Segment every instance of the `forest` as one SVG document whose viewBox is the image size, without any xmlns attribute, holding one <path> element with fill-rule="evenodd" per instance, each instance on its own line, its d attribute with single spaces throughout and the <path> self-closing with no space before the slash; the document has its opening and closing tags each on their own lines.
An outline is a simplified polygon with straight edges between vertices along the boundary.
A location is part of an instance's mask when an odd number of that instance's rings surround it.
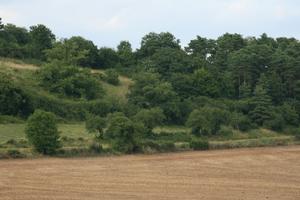
<svg viewBox="0 0 300 200">
<path fill-rule="evenodd" d="M 25 28 L 3 23 L 0 17 L 0 59 L 10 59 L 36 66 L 36 70 L 23 74 L 11 73 L 7 70 L 0 70 L 0 122 L 22 121 L 27 123 L 25 130 L 28 141 L 39 152 L 45 154 L 55 154 L 66 143 L 71 142 L 70 138 L 60 137 L 56 123 L 84 122 L 87 131 L 93 134 L 94 139 L 89 148 L 95 151 L 103 152 L 110 148 L 114 151 L 128 153 L 141 152 L 153 149 L 160 151 L 174 150 L 178 145 L 185 149 L 186 142 L 190 148 L 197 150 L 210 148 L 210 138 L 220 138 L 231 139 L 235 131 L 246 134 L 254 130 L 262 129 L 295 136 L 300 139 L 300 43 L 297 39 L 284 37 L 273 38 L 264 33 L 259 37 L 245 37 L 237 33 L 226 33 L 215 39 L 211 39 L 199 36 L 191 39 L 187 46 L 182 46 L 179 39 L 169 32 L 155 33 L 151 32 L 142 37 L 139 49 L 133 49 L 129 41 L 124 40 L 115 48 L 97 46 L 91 41 L 80 36 L 60 39 L 45 25 L 40 24 Z M 128 90 L 123 96 L 117 95 L 105 87 L 121 87 L 121 77 L 126 77 L 130 82 Z M 189 131 L 179 131 L 173 134 L 165 130 L 158 134 L 153 130 L 164 126 L 185 128 Z"/>
</svg>

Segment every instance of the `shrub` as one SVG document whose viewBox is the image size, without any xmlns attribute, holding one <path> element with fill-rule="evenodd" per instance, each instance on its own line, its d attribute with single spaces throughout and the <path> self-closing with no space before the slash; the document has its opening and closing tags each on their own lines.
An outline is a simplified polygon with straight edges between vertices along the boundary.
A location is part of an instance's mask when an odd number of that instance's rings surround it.
<svg viewBox="0 0 300 200">
<path fill-rule="evenodd" d="M 157 149 L 161 152 L 168 152 L 175 151 L 176 149 L 176 147 L 174 143 L 169 141 L 164 141 L 166 142 L 160 142 L 159 145 L 159 149 Z"/>
<path fill-rule="evenodd" d="M 7 150 L 7 155 L 11 158 L 23 158 L 27 156 L 25 155 L 19 151 L 15 149 L 10 149 L 12 150 Z"/>
<path fill-rule="evenodd" d="M 96 133 L 96 137 L 99 138 L 103 138 L 103 129 L 105 128 L 106 124 L 106 120 L 104 118 L 97 116 L 90 115 L 86 121 L 86 129 L 91 133 Z"/>
<path fill-rule="evenodd" d="M 11 78 L 5 74 L 0 73 L 0 114 L 5 115 L 21 115 L 25 116 L 29 115 L 32 111 L 31 102 L 30 104 L 29 98 L 24 92 L 23 90 L 15 85 Z M 7 116 L 6 119 L 8 119 Z"/>
<path fill-rule="evenodd" d="M 284 119 L 281 115 L 282 114 L 276 113 L 272 113 L 271 118 L 271 119 L 266 121 L 264 124 L 265 127 L 266 125 L 266 127 L 271 129 L 272 130 L 276 131 L 280 131 L 284 128 L 285 124 L 285 120 Z"/>
<path fill-rule="evenodd" d="M 192 128 L 192 134 L 197 135 L 212 135 L 217 133 L 217 132 L 220 128 L 222 124 L 226 124 L 228 120 L 228 113 L 224 110 L 218 108 L 206 107 L 202 107 L 202 108 L 194 110 L 190 115 L 186 123 L 187 125 L 188 126 Z"/>
<path fill-rule="evenodd" d="M 142 109 L 134 116 L 134 120 L 143 123 L 145 127 L 152 131 L 152 129 L 156 126 L 161 125 L 164 120 L 165 120 L 165 116 L 160 108 L 153 108 L 149 109 Z"/>
<path fill-rule="evenodd" d="M 145 128 L 141 124 L 133 122 L 122 113 L 114 113 L 108 116 L 108 124 L 106 132 L 105 130 L 104 138 L 112 141 L 113 148 L 116 150 L 121 152 L 130 153 L 134 151 L 136 146 L 137 146 L 137 142 L 141 136 L 142 137 L 145 133 Z"/>
<path fill-rule="evenodd" d="M 57 127 L 55 116 L 51 113 L 40 110 L 36 110 L 28 119 L 25 131 L 27 137 L 29 142 L 31 143 L 36 151 L 43 154 L 54 154 L 59 147 L 60 147 L 59 137 L 59 133 Z"/>
<path fill-rule="evenodd" d="M 98 97 L 102 97 L 104 94 L 104 90 L 101 86 L 100 82 L 95 78 L 94 78 L 89 70 L 85 69 L 83 70 L 77 67 L 71 66 L 60 66 L 56 63 L 52 63 L 43 67 L 39 70 L 40 84 L 51 91 L 73 97 L 78 98 L 94 99 Z"/>
<path fill-rule="evenodd" d="M 253 123 L 252 125 L 250 118 L 245 115 L 241 113 L 238 113 L 234 112 L 233 114 L 232 112 L 230 123 L 232 127 L 238 130 L 243 131 L 247 131 L 255 127 L 254 126 Z"/>
<path fill-rule="evenodd" d="M 231 127 L 225 126 L 221 126 L 220 130 L 218 131 L 218 135 L 226 137 L 229 137 L 233 135 L 233 132 Z"/>
<path fill-rule="evenodd" d="M 105 76 L 106 74 L 105 78 L 106 82 L 111 84 L 114 85 L 119 85 L 120 83 L 119 79 L 119 75 L 116 70 L 112 69 L 109 69 L 105 71 Z"/>
<path fill-rule="evenodd" d="M 209 144 L 207 140 L 204 140 L 198 139 L 196 140 L 192 140 L 190 143 L 190 148 L 192 148 L 194 150 L 205 150 L 209 149 Z"/>
<path fill-rule="evenodd" d="M 99 153 L 103 152 L 103 148 L 101 144 L 94 142 L 89 146 L 89 151 L 92 153 Z"/>
</svg>

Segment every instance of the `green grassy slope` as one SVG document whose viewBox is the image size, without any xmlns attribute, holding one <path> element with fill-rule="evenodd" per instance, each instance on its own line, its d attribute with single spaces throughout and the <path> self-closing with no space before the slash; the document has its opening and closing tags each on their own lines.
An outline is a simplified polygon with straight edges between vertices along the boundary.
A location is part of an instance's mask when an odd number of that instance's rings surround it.
<svg viewBox="0 0 300 200">
<path fill-rule="evenodd" d="M 53 97 L 57 96 L 48 92 L 43 89 L 44 88 L 39 87 L 38 83 L 36 79 L 36 71 L 39 67 L 31 64 L 27 64 L 19 60 L 12 59 L 0 58 L 0 72 L 4 72 L 9 74 L 13 76 L 14 77 L 16 82 L 23 87 L 25 87 L 41 94 L 48 95 Z M 126 77 L 122 76 L 119 77 L 120 81 L 120 85 L 116 86 L 109 84 L 105 82 L 102 82 L 102 85 L 105 90 L 108 97 L 116 97 L 120 99 L 121 100 L 126 100 L 126 94 L 128 93 L 129 87 L 133 82 L 132 80 Z M 104 73 L 104 71 L 102 70 L 92 70 L 92 73 Z"/>
</svg>

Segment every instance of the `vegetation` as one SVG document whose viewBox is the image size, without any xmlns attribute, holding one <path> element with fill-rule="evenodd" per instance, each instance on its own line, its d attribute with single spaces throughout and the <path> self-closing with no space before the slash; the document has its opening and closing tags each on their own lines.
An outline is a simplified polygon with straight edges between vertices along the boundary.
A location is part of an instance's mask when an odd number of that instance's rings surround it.
<svg viewBox="0 0 300 200">
<path fill-rule="evenodd" d="M 45 154 L 62 153 L 73 155 L 77 152 L 93 153 L 114 152 L 130 153 L 139 152 L 160 152 L 187 149 L 201 150 L 210 148 L 214 141 L 258 139 L 268 137 L 282 137 L 284 132 L 288 143 L 298 137 L 300 110 L 300 67 L 299 41 L 293 38 L 272 38 L 264 34 L 257 38 L 251 37 L 245 38 L 238 34 L 227 33 L 216 39 L 209 39 L 198 36 L 185 47 L 181 47 L 180 40 L 168 32 L 146 34 L 142 39 L 140 48 L 134 51 L 128 41 L 121 41 L 117 48 L 97 47 L 93 42 L 79 36 L 58 40 L 50 29 L 43 25 L 30 26 L 29 30 L 10 24 L 0 24 L 0 54 L 1 58 L 0 69 L 0 122 L 6 127 L 12 126 L 21 132 L 22 124 L 27 120 L 26 132 L 29 142 L 38 151 Z M 60 141 L 54 116 L 62 123 L 80 123 L 82 136 L 70 137 L 64 134 Z M 24 145 L 29 148 L 26 142 L 21 144 L 17 141 L 3 144 L 4 148 Z M 272 132 L 267 136 L 261 131 L 253 135 L 254 130 L 267 130 L 282 133 L 277 135 Z M 93 133 L 95 137 L 84 135 L 86 131 L 82 127 L 83 122 L 88 132 Z M 18 152 L 10 151 L 11 156 L 19 156 Z M 64 149 L 56 151 L 61 143 Z M 258 145 L 269 143 L 264 141 Z"/>
<path fill-rule="evenodd" d="M 34 146 L 35 150 L 39 152 L 39 153 L 48 154 L 54 154 L 56 151 L 60 146 L 59 138 L 59 134 L 55 120 L 55 116 L 51 113 L 39 110 L 36 110 L 28 119 L 27 125 L 25 131 L 28 141 Z"/>
</svg>

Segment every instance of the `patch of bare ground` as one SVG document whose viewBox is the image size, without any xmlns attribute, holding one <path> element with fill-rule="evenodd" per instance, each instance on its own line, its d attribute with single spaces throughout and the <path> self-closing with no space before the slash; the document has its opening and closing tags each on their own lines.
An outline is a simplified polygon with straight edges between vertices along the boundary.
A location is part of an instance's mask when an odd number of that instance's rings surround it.
<svg viewBox="0 0 300 200">
<path fill-rule="evenodd" d="M 300 146 L 292 146 L 288 147 L 222 150 L 199 152 L 192 152 L 152 155 L 137 155 L 116 157 L 80 158 L 69 159 L 51 158 L 27 160 L 0 160 L 0 200 L 42 200 L 46 199 L 65 200 L 69 199 L 80 200 L 98 200 L 153 199 L 157 200 L 164 199 L 187 199 L 191 200 L 208 199 L 216 200 L 220 199 L 237 200 L 259 200 L 263 199 L 294 200 L 300 199 Z"/>
</svg>

